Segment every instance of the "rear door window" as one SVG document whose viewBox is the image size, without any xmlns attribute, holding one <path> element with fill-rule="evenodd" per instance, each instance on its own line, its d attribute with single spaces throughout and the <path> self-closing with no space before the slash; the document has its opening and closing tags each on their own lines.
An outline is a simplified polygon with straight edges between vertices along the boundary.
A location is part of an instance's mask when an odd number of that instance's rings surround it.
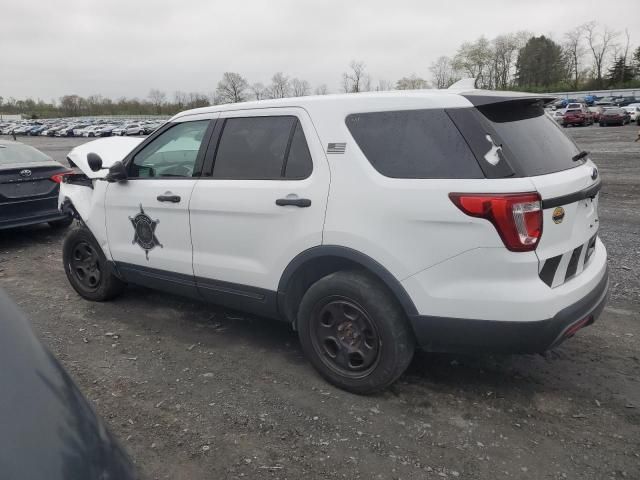
<svg viewBox="0 0 640 480">
<path fill-rule="evenodd" d="M 227 118 L 225 122 L 218 145 L 213 168 L 213 178 L 223 179 L 252 180 L 299 179 L 308 177 L 312 170 L 312 160 L 301 125 L 295 116 L 264 116 L 256 117 Z"/>
<path fill-rule="evenodd" d="M 352 114 L 347 117 L 346 124 L 351 134 L 365 156 L 374 168 L 384 176 L 395 178 L 482 178 L 483 174 L 474 156 L 463 137 L 444 110 L 435 109 L 382 112 L 375 112 Z"/>
</svg>

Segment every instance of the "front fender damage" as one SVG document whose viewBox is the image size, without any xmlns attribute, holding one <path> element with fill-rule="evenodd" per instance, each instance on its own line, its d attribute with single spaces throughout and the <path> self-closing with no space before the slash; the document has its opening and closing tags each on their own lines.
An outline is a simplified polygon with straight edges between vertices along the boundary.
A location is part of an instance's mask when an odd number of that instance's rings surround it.
<svg viewBox="0 0 640 480">
<path fill-rule="evenodd" d="M 106 228 L 104 199 L 105 199 L 108 182 L 102 180 L 94 179 L 92 185 L 75 184 L 65 181 L 61 182 L 58 203 L 59 209 L 69 213 L 84 226 L 89 229 L 100 246 L 108 259 L 112 259 L 108 243 Z"/>
</svg>

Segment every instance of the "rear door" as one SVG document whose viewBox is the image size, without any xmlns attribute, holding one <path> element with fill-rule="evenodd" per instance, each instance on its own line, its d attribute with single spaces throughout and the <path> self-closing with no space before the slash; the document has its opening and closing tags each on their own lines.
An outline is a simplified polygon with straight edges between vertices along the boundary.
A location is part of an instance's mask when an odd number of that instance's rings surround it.
<svg viewBox="0 0 640 480">
<path fill-rule="evenodd" d="M 329 171 L 325 156 L 310 118 L 300 107 L 226 112 L 221 114 L 208 154 L 211 163 L 194 189 L 190 206 L 194 272 L 200 293 L 212 301 L 268 315 L 275 312 L 275 292 L 282 273 L 287 265 L 298 253 L 322 243 L 322 234 L 329 184 Z"/>
</svg>

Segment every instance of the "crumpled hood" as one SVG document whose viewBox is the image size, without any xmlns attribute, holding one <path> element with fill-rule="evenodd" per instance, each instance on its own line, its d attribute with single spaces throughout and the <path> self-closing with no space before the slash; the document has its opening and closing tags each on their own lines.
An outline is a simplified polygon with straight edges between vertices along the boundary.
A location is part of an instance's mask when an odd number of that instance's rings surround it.
<svg viewBox="0 0 640 480">
<path fill-rule="evenodd" d="M 71 150 L 67 157 L 85 174 L 90 178 L 104 178 L 108 172 L 108 168 L 114 163 L 122 160 L 144 139 L 137 137 L 106 137 L 80 145 Z M 97 154 L 103 159 L 103 170 L 95 172 L 90 169 L 87 162 L 87 154 L 92 152 Z"/>
</svg>

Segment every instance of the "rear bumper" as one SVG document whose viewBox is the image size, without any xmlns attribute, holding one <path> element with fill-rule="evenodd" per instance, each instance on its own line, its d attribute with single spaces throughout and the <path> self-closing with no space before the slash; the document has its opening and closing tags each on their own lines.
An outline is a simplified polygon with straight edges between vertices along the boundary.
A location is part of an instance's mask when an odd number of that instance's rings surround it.
<svg viewBox="0 0 640 480">
<path fill-rule="evenodd" d="M 429 351 L 469 352 L 484 351 L 508 353 L 539 353 L 554 347 L 573 335 L 578 330 L 593 323 L 601 313 L 607 301 L 609 285 L 608 266 L 604 275 L 594 288 L 578 301 L 561 310 L 552 318 L 535 321 L 500 321 L 438 317 L 417 315 L 411 318 L 418 345 L 422 348 Z"/>
<path fill-rule="evenodd" d="M 57 190 L 55 196 L 40 198 L 32 198 L 0 204 L 0 230 L 42 223 L 64 219 L 68 217 L 68 213 L 59 211 L 57 203 L 58 199 Z"/>
<path fill-rule="evenodd" d="M 41 212 L 36 215 L 16 219 L 16 218 L 9 220 L 4 220 L 0 219 L 0 230 L 37 224 L 66 219 L 70 216 L 65 213 L 61 213 L 59 210 L 54 212 L 43 213 Z"/>
</svg>

